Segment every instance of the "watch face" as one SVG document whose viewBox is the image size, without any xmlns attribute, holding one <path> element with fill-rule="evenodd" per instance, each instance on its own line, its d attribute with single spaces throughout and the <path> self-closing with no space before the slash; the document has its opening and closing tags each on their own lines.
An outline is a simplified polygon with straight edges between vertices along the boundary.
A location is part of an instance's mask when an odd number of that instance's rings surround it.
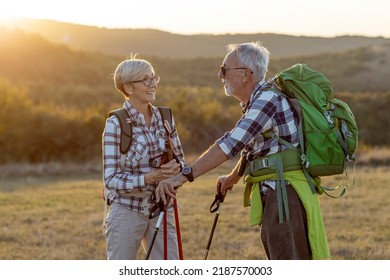
<svg viewBox="0 0 390 280">
<path fill-rule="evenodd" d="M 188 166 L 185 166 L 182 171 L 182 173 L 186 175 L 189 174 L 190 174 L 191 170 L 192 169 Z"/>
</svg>

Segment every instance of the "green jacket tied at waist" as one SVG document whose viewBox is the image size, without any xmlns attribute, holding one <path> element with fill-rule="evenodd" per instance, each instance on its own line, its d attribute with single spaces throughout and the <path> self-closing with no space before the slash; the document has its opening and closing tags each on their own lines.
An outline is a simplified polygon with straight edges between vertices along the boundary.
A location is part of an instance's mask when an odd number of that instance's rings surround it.
<svg viewBox="0 0 390 280">
<path fill-rule="evenodd" d="M 303 173 L 302 170 L 296 170 L 284 172 L 284 178 L 289 181 L 298 195 L 306 211 L 308 226 L 308 235 L 313 257 L 313 259 L 319 259 L 330 258 L 330 254 L 327 241 L 326 233 L 319 201 L 319 197 L 317 193 L 313 194 Z M 249 175 L 245 177 L 244 202 L 244 207 L 250 206 L 250 223 L 252 226 L 261 224 L 263 212 L 262 202 L 260 196 L 260 182 L 266 180 L 276 180 L 277 173 L 254 177 Z"/>
</svg>

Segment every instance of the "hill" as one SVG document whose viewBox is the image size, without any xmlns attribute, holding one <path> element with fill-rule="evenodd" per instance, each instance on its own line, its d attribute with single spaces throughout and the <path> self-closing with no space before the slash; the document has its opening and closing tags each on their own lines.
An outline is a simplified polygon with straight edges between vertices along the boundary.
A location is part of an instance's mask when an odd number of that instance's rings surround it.
<svg viewBox="0 0 390 280">
<path fill-rule="evenodd" d="M 36 83 L 40 81 L 51 84 L 62 85 L 68 84 L 77 85 L 83 84 L 87 85 L 112 87 L 112 75 L 116 66 L 123 58 L 118 56 L 112 56 L 85 51 L 77 51 L 63 45 L 51 43 L 39 35 L 30 34 L 19 31 L 8 31 L 0 27 L 0 75 L 19 82 L 28 81 Z M 390 43 L 387 44 L 374 45 L 336 53 L 325 53 L 320 55 L 298 56 L 271 60 L 268 77 L 295 63 L 305 63 L 312 68 L 324 73 L 331 81 L 336 91 L 362 92 L 367 91 L 390 91 Z M 220 56 L 210 58 L 182 59 L 164 58 L 156 56 L 147 57 L 155 66 L 157 72 L 162 78 L 161 85 L 172 86 L 200 86 L 220 88 L 220 81 L 217 77 L 218 69 L 224 55 L 223 51 Z"/>
<path fill-rule="evenodd" d="M 331 38 L 317 37 L 293 36 L 278 34 L 235 34 L 213 35 L 206 34 L 186 35 L 174 34 L 158 30 L 148 29 L 112 29 L 66 23 L 49 20 L 25 19 L 20 19 L 3 25 L 13 29 L 17 28 L 29 32 L 37 33 L 52 42 L 64 44 L 74 49 L 100 52 L 112 55 L 127 56 L 131 53 L 139 53 L 145 56 L 153 56 L 171 58 L 185 58 L 214 57 L 223 55 L 226 45 L 230 43 L 237 43 L 251 41 L 261 41 L 271 52 L 273 58 L 314 55 L 332 52 L 340 52 L 362 47 L 381 44 L 390 42 L 390 38 L 376 37 L 350 36 L 343 36 Z"/>
</svg>

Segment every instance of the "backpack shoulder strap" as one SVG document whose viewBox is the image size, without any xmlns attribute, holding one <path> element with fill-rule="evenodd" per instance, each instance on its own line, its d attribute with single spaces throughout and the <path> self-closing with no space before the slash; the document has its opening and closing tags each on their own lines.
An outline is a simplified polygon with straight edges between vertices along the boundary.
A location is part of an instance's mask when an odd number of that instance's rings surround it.
<svg viewBox="0 0 390 280">
<path fill-rule="evenodd" d="M 163 125 L 165 129 L 168 136 L 168 139 L 165 143 L 165 147 L 168 154 L 168 160 L 175 158 L 177 159 L 174 153 L 173 152 L 173 145 L 172 141 L 171 136 L 174 132 L 173 127 L 173 122 L 171 109 L 168 107 L 158 107 L 159 110 L 162 117 Z"/>
<path fill-rule="evenodd" d="M 127 112 L 124 108 L 121 108 L 114 110 L 109 113 L 109 116 L 115 115 L 118 119 L 120 124 L 121 130 L 120 150 L 121 154 L 126 154 L 129 149 L 131 145 L 132 139 L 132 127 L 131 123 L 128 123 L 127 120 L 129 118 L 129 114 Z"/>
<path fill-rule="evenodd" d="M 272 91 L 276 93 L 285 97 L 287 101 L 290 106 L 292 111 L 296 113 L 299 121 L 298 130 L 299 132 L 301 129 L 301 111 L 299 103 L 296 99 L 292 98 L 289 97 L 276 86 L 275 87 L 271 86 L 271 87 L 264 88 L 263 91 Z M 290 149 L 296 149 L 292 144 L 281 138 L 277 135 L 276 135 L 272 129 L 271 129 L 262 133 L 262 135 L 266 138 L 272 138 L 277 141 L 281 144 L 283 144 L 289 148 Z M 302 144 L 301 141 L 300 144 Z"/>
<path fill-rule="evenodd" d="M 158 108 L 162 117 L 162 119 L 164 126 L 167 131 L 168 135 L 172 134 L 173 130 L 172 132 L 173 125 L 172 118 L 172 112 L 170 108 L 168 107 L 159 106 Z M 165 121 L 168 121 L 169 126 L 170 124 L 170 130 L 172 131 L 168 131 L 166 126 L 165 125 Z"/>
<path fill-rule="evenodd" d="M 120 146 L 121 158 L 121 168 L 124 169 L 124 165 L 125 155 L 130 148 L 132 141 L 132 124 L 126 121 L 130 116 L 124 108 L 120 108 L 109 112 L 109 117 L 115 115 L 118 119 L 120 124 L 121 132 Z M 170 126 L 170 130 L 172 129 L 172 113 L 170 107 L 158 107 L 159 110 L 162 116 L 163 122 L 167 121 Z M 167 131 L 168 135 L 172 134 L 172 131 L 169 131 L 164 123 L 164 126 Z"/>
<path fill-rule="evenodd" d="M 120 159 L 120 166 L 121 170 L 124 170 L 125 165 L 126 153 L 130 148 L 132 140 L 132 124 L 127 122 L 129 115 L 123 107 L 118 109 L 114 110 L 109 113 L 109 117 L 114 116 L 118 118 L 120 125 L 121 130 L 120 145 L 121 158 Z M 103 235 L 107 226 L 106 221 L 107 207 L 110 203 L 110 200 L 113 196 L 112 192 L 103 186 L 104 187 L 103 192 L 103 197 L 105 200 L 105 206 L 103 222 Z"/>
</svg>

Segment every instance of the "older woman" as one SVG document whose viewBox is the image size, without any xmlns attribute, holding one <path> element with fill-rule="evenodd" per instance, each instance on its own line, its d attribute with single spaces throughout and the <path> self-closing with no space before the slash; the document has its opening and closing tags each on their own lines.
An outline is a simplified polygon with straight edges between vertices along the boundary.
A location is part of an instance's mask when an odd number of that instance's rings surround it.
<svg viewBox="0 0 390 280">
<path fill-rule="evenodd" d="M 161 77 L 155 75 L 154 68 L 148 61 L 132 57 L 131 59 L 125 60 L 118 65 L 114 75 L 115 88 L 125 96 L 123 107 L 129 115 L 128 121 L 132 126 L 132 143 L 122 163 L 120 149 L 121 127 L 117 116 L 112 116 L 107 119 L 103 135 L 103 147 L 104 181 L 105 187 L 110 193 L 110 207 L 106 220 L 106 228 L 105 233 L 107 244 L 107 251 L 108 259 L 136 259 L 141 243 L 144 249 L 149 248 L 153 238 L 157 217 L 149 218 L 150 211 L 156 203 L 154 192 L 159 181 L 179 173 L 184 162 L 184 157 L 180 141 L 176 131 L 174 122 L 172 119 L 172 134 L 168 136 L 165 129 L 160 111 L 152 105 L 156 97 L 156 89 Z M 176 229 L 173 220 L 173 212 L 172 207 L 167 209 L 167 245 L 168 259 L 178 259 Z M 158 231 L 149 259 L 163 259 L 164 246 L 163 237 L 163 230 Z M 166 144 L 169 139 L 176 159 L 166 162 L 159 163 L 166 151 Z"/>
</svg>

